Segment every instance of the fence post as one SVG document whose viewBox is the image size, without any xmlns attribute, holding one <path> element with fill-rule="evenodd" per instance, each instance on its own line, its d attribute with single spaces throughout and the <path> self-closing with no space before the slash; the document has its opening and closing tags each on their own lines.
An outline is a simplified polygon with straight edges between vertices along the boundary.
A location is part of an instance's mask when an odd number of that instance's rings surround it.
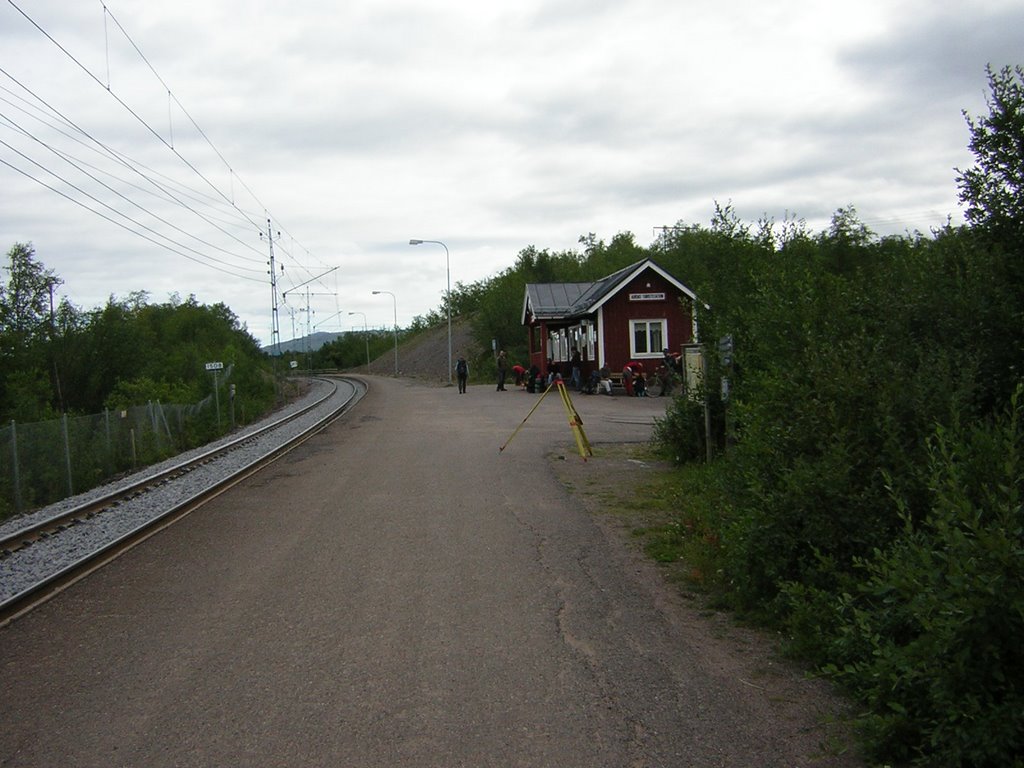
<svg viewBox="0 0 1024 768">
<path fill-rule="evenodd" d="M 158 456 L 160 455 L 162 451 L 157 414 L 152 401 L 148 401 L 148 406 L 151 423 L 151 427 L 153 432 Z"/>
<path fill-rule="evenodd" d="M 221 417 L 219 403 L 219 385 L 218 372 L 215 368 L 214 372 L 214 390 L 216 411 L 217 423 L 217 431 L 218 437 L 221 433 Z"/>
<path fill-rule="evenodd" d="M 110 416 L 109 409 L 104 408 L 105 437 L 106 441 L 105 468 L 107 473 L 110 473 L 114 463 L 114 454 L 112 444 L 111 435 Z"/>
<path fill-rule="evenodd" d="M 165 412 L 159 400 L 157 400 L 157 407 L 159 411 L 159 416 L 160 420 L 163 424 L 166 434 L 171 446 L 174 447 L 175 443 L 174 437 L 167 421 Z"/>
<path fill-rule="evenodd" d="M 62 427 L 65 451 L 66 464 L 68 487 L 68 496 L 74 496 L 73 486 L 71 456 L 67 412 L 62 415 Z"/>
<path fill-rule="evenodd" d="M 14 489 L 14 498 L 15 508 L 18 513 L 21 513 L 23 507 L 22 496 L 20 486 L 20 479 L 17 443 L 16 422 L 12 418 L 11 423 L 11 439 L 12 461 L 12 478 Z"/>
</svg>

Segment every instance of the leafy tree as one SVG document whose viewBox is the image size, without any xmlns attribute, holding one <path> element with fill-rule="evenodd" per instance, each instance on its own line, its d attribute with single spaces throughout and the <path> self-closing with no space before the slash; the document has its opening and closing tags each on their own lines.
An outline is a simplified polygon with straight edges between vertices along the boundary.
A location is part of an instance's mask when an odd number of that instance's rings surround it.
<svg viewBox="0 0 1024 768">
<path fill-rule="evenodd" d="M 42 421 L 54 418 L 58 415 L 51 405 L 52 392 L 49 379 L 44 371 L 36 366 L 10 371 L 4 378 L 5 396 L 9 402 L 7 416 L 16 417 L 21 421 L 29 422 Z"/>
<path fill-rule="evenodd" d="M 777 236 L 767 221 L 754 230 L 732 220 L 728 207 L 718 209 L 712 228 L 685 226 L 668 233 L 652 247 L 661 263 L 686 279 L 713 308 L 702 324 L 705 342 L 732 332 L 743 375 L 728 405 L 732 438 L 727 452 L 707 468 L 717 513 L 706 517 L 716 546 L 705 572 L 720 580 L 731 604 L 759 614 L 784 629 L 794 648 L 808 654 L 869 704 L 863 723 L 878 760 L 913 760 L 926 765 L 1017 765 L 1024 725 L 1019 715 L 1021 567 L 1018 400 L 1009 423 L 1002 411 L 1020 378 L 1021 283 L 1013 281 L 1013 245 L 995 241 L 992 229 L 944 227 L 930 236 L 878 238 L 860 223 L 852 206 L 838 210 L 828 231 L 813 236 L 797 225 Z M 659 426 L 658 438 L 674 457 L 700 459 L 697 417 L 678 402 Z M 679 519 L 707 504 L 706 500 L 687 500 Z"/>
<path fill-rule="evenodd" d="M 343 333 L 336 339 L 323 345 L 313 353 L 311 363 L 315 369 L 354 369 L 366 365 L 367 357 L 373 360 L 392 349 L 394 342 L 393 332 L 389 330 L 380 330 L 370 329 L 366 332 L 360 331 Z"/>
<path fill-rule="evenodd" d="M 17 244 L 9 251 L 8 280 L 0 289 L 0 417 L 28 421 L 48 418 L 59 412 L 97 413 L 110 403 L 128 404 L 132 399 L 195 402 L 211 391 L 213 384 L 203 364 L 214 359 L 225 362 L 252 416 L 261 411 L 272 401 L 273 385 L 266 375 L 263 356 L 257 343 L 225 304 L 200 305 L 193 295 L 184 300 L 175 295 L 165 304 L 150 304 L 146 292 L 133 292 L 123 299 L 111 296 L 105 306 L 84 313 L 64 297 L 54 308 L 52 290 L 63 281 L 36 259 L 31 245 Z"/>
<path fill-rule="evenodd" d="M 512 361 L 526 361 L 528 352 L 526 334 L 521 324 L 524 292 L 526 283 L 573 282 L 586 280 L 585 260 L 579 253 L 572 251 L 554 253 L 529 246 L 521 250 L 513 266 L 492 277 L 480 282 L 476 290 L 479 294 L 472 320 L 473 335 L 479 347 L 484 350 L 483 359 L 475 361 L 475 371 L 481 372 L 494 364 L 491 348 L 492 340 L 507 351 Z"/>
<path fill-rule="evenodd" d="M 131 380 L 145 374 L 145 361 L 147 356 L 159 354 L 155 342 L 139 324 L 137 312 L 126 302 L 110 296 L 105 306 L 91 311 L 85 327 L 74 332 L 74 353 L 65 360 L 67 404 L 70 409 L 87 413 L 100 411 L 109 395 L 121 381 Z"/>
<path fill-rule="evenodd" d="M 8 262 L 4 268 L 9 278 L 0 288 L 0 412 L 9 417 L 16 416 L 34 418 L 50 412 L 52 392 L 48 371 L 53 368 L 44 345 L 53 333 L 52 313 L 53 289 L 63 282 L 36 260 L 34 248 L 29 244 L 17 243 L 7 252 Z"/>
<path fill-rule="evenodd" d="M 636 243 L 634 235 L 629 232 L 619 232 L 607 246 L 592 233 L 579 237 L 579 242 L 584 245 L 584 260 L 582 266 L 587 280 L 596 280 L 646 258 L 648 254 L 647 250 Z"/>
<path fill-rule="evenodd" d="M 53 305 L 53 288 L 64 283 L 52 271 L 45 269 L 43 265 L 35 259 L 35 252 L 31 244 L 14 244 L 8 252 L 8 264 L 4 268 L 8 275 L 6 286 L 0 286 L 0 325 L 8 342 L 18 347 L 23 347 L 38 337 L 47 335 L 50 328 L 51 312 Z"/>
<path fill-rule="evenodd" d="M 703 303 L 711 306 L 713 315 L 720 321 L 723 333 L 739 333 L 734 323 L 743 304 L 743 297 L 753 290 L 753 277 L 770 260 L 773 248 L 753 237 L 748 226 L 739 222 L 730 206 L 723 207 L 716 203 L 712 228 L 680 223 L 666 232 L 655 242 L 650 251 L 651 257 L 695 292 Z"/>
<path fill-rule="evenodd" d="M 1024 238 L 1024 67 L 1007 67 L 995 72 L 990 66 L 986 68 L 991 94 L 987 100 L 989 115 L 975 119 L 964 113 L 971 132 L 970 148 L 976 159 L 975 167 L 959 172 L 960 201 L 966 205 L 966 218 L 971 225 L 985 230 L 1008 248 L 1019 249 Z"/>
<path fill-rule="evenodd" d="M 158 382 L 146 377 L 140 377 L 135 379 L 118 381 L 106 399 L 104 407 L 114 410 L 152 401 L 158 401 L 164 404 L 187 404 L 195 402 L 199 399 L 195 390 L 185 386 L 181 383 Z"/>
<path fill-rule="evenodd" d="M 484 292 L 484 283 L 477 282 L 467 285 L 459 280 L 453 288 L 451 294 L 451 309 L 453 317 L 471 314 L 477 309 Z"/>
<path fill-rule="evenodd" d="M 959 173 L 960 201 L 966 205 L 966 217 L 975 235 L 988 248 L 983 258 L 991 280 L 1002 288 L 994 304 L 978 307 L 985 319 L 986 362 L 994 396 L 988 407 L 993 408 L 1006 401 L 1024 371 L 1024 338 L 1019 331 L 1024 325 L 1024 66 L 994 70 L 986 68 L 991 93 L 987 100 L 989 114 L 976 119 L 964 114 L 971 132 L 970 148 L 976 159 L 975 166 Z"/>
<path fill-rule="evenodd" d="M 875 239 L 874 233 L 859 220 L 855 207 L 851 205 L 840 209 L 833 214 L 828 231 L 819 236 L 820 256 L 823 268 L 835 273 L 846 273 L 868 267 L 866 260 L 875 255 L 876 250 L 869 247 Z"/>
</svg>

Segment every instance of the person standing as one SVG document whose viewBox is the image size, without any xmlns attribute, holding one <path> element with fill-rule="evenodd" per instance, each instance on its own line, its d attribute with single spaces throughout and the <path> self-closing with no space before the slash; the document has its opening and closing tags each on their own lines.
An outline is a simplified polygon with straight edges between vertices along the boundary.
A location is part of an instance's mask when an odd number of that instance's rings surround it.
<svg viewBox="0 0 1024 768">
<path fill-rule="evenodd" d="M 497 391 L 506 391 L 505 385 L 505 381 L 508 369 L 508 361 L 506 352 L 503 350 L 499 352 L 497 360 L 497 373 L 498 377 L 497 384 Z"/>
<path fill-rule="evenodd" d="M 672 354 L 668 348 L 664 348 L 663 354 L 662 364 L 658 371 L 658 377 L 661 383 L 661 389 L 660 396 L 670 396 L 672 391 L 675 375 L 679 369 L 679 360 Z"/>
<path fill-rule="evenodd" d="M 463 355 L 460 355 L 455 366 L 455 371 L 457 379 L 459 393 L 462 394 L 466 392 L 466 388 L 468 377 L 468 364 Z"/>
<path fill-rule="evenodd" d="M 570 384 L 576 391 L 581 391 L 582 387 L 582 362 L 580 350 L 574 346 L 571 351 L 571 356 L 570 361 L 571 371 Z"/>
</svg>

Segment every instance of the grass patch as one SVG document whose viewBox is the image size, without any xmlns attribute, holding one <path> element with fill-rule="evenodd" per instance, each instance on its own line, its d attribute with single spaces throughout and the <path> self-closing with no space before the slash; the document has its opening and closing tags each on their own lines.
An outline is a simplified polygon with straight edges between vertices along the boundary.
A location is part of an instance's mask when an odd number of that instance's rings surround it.
<svg viewBox="0 0 1024 768">
<path fill-rule="evenodd" d="M 638 504 L 644 510 L 646 519 L 635 526 L 632 532 L 650 558 L 660 564 L 672 567 L 673 580 L 708 591 L 715 591 L 723 585 L 722 548 L 720 540 L 726 498 L 714 484 L 714 478 L 704 465 L 689 465 L 675 468 L 650 478 L 637 491 Z"/>
<path fill-rule="evenodd" d="M 659 563 L 673 563 L 679 561 L 682 557 L 685 539 L 680 524 L 672 522 L 663 525 L 635 528 L 632 535 L 643 540 L 643 549 L 649 557 Z"/>
<path fill-rule="evenodd" d="M 664 568 L 666 577 L 684 593 L 694 590 L 716 592 L 724 580 L 721 560 L 723 553 L 720 541 L 726 497 L 715 484 L 715 478 L 702 463 L 677 467 L 647 444 L 600 445 L 589 462 L 554 462 L 554 467 L 564 486 L 597 513 L 615 515 L 647 556 Z"/>
</svg>

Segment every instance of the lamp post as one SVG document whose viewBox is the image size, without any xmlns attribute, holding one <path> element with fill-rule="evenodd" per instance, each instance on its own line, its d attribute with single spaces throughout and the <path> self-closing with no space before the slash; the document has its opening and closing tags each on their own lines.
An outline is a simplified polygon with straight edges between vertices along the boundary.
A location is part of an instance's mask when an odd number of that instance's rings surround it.
<svg viewBox="0 0 1024 768">
<path fill-rule="evenodd" d="M 364 340 L 366 347 L 367 369 L 367 373 L 370 373 L 370 361 L 368 345 L 368 338 L 367 319 L 365 313 L 357 311 L 350 311 L 347 315 L 362 315 L 364 322 Z"/>
<path fill-rule="evenodd" d="M 396 377 L 398 376 L 398 347 L 397 324 L 397 300 L 394 294 L 390 291 L 376 290 L 371 292 L 373 295 L 386 294 L 392 297 L 394 308 L 394 349 L 395 365 L 394 369 Z"/>
<path fill-rule="evenodd" d="M 447 247 L 443 242 L 435 240 L 410 239 L 408 244 L 413 245 L 428 243 L 441 245 L 445 249 L 446 255 L 446 299 L 448 334 L 448 373 L 449 385 L 452 385 L 452 336 L 451 313 L 450 280 L 450 260 L 449 251 Z"/>
</svg>

